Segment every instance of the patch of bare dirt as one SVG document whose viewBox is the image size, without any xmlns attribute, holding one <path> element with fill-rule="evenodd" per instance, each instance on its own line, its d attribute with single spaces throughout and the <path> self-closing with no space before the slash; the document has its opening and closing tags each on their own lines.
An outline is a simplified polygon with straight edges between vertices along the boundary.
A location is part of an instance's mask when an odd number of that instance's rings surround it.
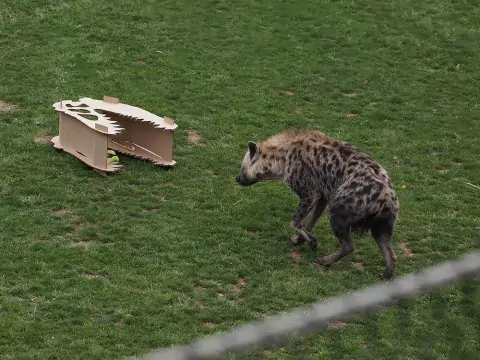
<svg viewBox="0 0 480 360">
<path fill-rule="evenodd" d="M 331 328 L 337 329 L 346 327 L 348 324 L 344 322 L 329 322 L 328 325 Z"/>
<path fill-rule="evenodd" d="M 203 303 L 199 303 L 199 309 L 202 311 L 206 310 L 205 309 L 205 307 Z"/>
<path fill-rule="evenodd" d="M 212 170 L 211 169 L 207 169 L 206 172 L 210 175 L 214 177 L 217 177 L 218 176 L 217 173 L 216 173 Z"/>
<path fill-rule="evenodd" d="M 17 106 L 12 104 L 10 104 L 0 99 L 0 111 L 9 111 L 17 108 Z"/>
<path fill-rule="evenodd" d="M 359 113 L 355 113 L 349 112 L 346 114 L 347 118 L 351 118 L 359 115 L 357 114 Z"/>
<path fill-rule="evenodd" d="M 41 134 L 34 137 L 34 139 L 35 143 L 40 144 L 48 144 L 50 143 L 53 136 Z"/>
<path fill-rule="evenodd" d="M 350 92 L 352 93 L 345 93 L 344 96 L 349 97 L 356 97 L 357 94 L 354 92 Z"/>
<path fill-rule="evenodd" d="M 194 130 L 187 130 L 188 142 L 193 145 L 198 145 L 201 139 L 199 133 Z"/>
<path fill-rule="evenodd" d="M 364 269 L 364 265 L 361 263 L 357 262 L 352 265 L 356 266 L 354 267 L 361 271 L 365 270 Z"/>
<path fill-rule="evenodd" d="M 437 169 L 437 172 L 440 174 L 444 174 L 448 172 L 450 170 L 444 169 Z"/>
<path fill-rule="evenodd" d="M 290 90 L 285 91 L 286 94 L 290 96 L 294 95 L 295 94 L 294 91 Z"/>
<path fill-rule="evenodd" d="M 61 216 L 70 215 L 71 213 L 71 211 L 67 209 L 58 209 L 53 211 L 52 210 L 52 214 L 56 216 Z"/>
<path fill-rule="evenodd" d="M 115 324 L 117 326 L 124 326 L 126 321 L 132 317 L 132 315 L 127 313 L 122 315 L 123 317 L 116 321 Z"/>
<path fill-rule="evenodd" d="M 244 287 L 246 283 L 244 278 L 239 278 L 238 283 L 234 285 L 233 286 L 233 291 L 236 292 L 240 292 L 242 288 L 243 287 Z"/>
<path fill-rule="evenodd" d="M 290 253 L 291 258 L 294 262 L 298 262 L 302 259 L 302 255 L 300 251 L 296 250 L 292 250 L 291 255 Z"/>
<path fill-rule="evenodd" d="M 89 279 L 104 279 L 105 277 L 104 275 L 100 274 L 86 274 L 83 276 Z"/>
<path fill-rule="evenodd" d="M 413 252 L 408 248 L 407 244 L 403 243 L 401 243 L 400 245 L 399 243 L 399 248 L 402 249 L 402 250 L 406 256 L 411 257 L 413 256 Z"/>
<path fill-rule="evenodd" d="M 205 322 L 204 321 L 203 326 L 210 328 L 213 328 L 221 325 L 221 323 L 209 322 Z"/>
<path fill-rule="evenodd" d="M 69 245 L 72 247 L 76 247 L 89 248 L 93 246 L 93 242 L 89 241 L 81 241 L 79 242 L 74 242 Z"/>
<path fill-rule="evenodd" d="M 75 234 L 81 231 L 85 228 L 85 224 L 77 224 L 72 232 L 71 232 L 67 234 L 71 235 Z"/>
<path fill-rule="evenodd" d="M 274 356 L 275 356 L 275 355 L 274 351 L 270 350 L 264 350 L 263 352 L 264 356 L 268 358 Z M 280 351 L 284 351 L 285 349 L 285 347 L 280 347 L 276 350 Z"/>
</svg>

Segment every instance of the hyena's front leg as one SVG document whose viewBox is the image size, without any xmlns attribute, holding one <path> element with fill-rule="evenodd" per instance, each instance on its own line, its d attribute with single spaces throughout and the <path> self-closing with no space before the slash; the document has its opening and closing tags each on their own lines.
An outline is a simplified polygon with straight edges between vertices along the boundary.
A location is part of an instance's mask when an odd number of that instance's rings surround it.
<svg viewBox="0 0 480 360">
<path fill-rule="evenodd" d="M 315 205 L 312 207 L 302 223 L 303 227 L 307 232 L 311 234 L 314 227 L 316 223 L 327 207 L 328 203 L 326 199 L 321 198 L 315 201 Z M 297 245 L 301 245 L 306 241 L 304 236 L 302 236 L 298 234 L 293 235 L 291 239 L 292 242 Z"/>
<path fill-rule="evenodd" d="M 310 213 L 315 210 L 315 201 L 310 198 L 300 198 L 299 204 L 296 211 L 292 221 L 291 220 L 291 225 L 298 235 L 298 236 L 295 240 L 295 244 L 300 245 L 306 241 L 312 249 L 316 249 L 317 244 L 317 240 L 313 234 L 304 225 L 305 220 Z M 294 241 L 294 238 L 291 239 Z"/>
</svg>

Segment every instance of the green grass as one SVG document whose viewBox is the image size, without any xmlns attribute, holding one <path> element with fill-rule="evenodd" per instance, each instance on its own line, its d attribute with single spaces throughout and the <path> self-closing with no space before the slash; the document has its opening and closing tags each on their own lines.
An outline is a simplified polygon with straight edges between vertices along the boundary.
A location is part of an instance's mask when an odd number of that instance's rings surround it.
<svg viewBox="0 0 480 360">
<path fill-rule="evenodd" d="M 290 127 L 308 126 L 355 144 L 375 157 L 390 173 L 402 204 L 394 241 L 398 257 L 397 276 L 470 252 L 478 238 L 480 191 L 466 183 L 480 183 L 480 90 L 480 10 L 474 1 L 315 1 L 311 0 L 247 1 L 106 1 L 0 0 L 0 98 L 18 108 L 0 112 L 0 358 L 5 359 L 117 359 L 188 341 L 377 282 L 384 265 L 378 249 L 369 238 L 357 242 L 357 251 L 325 273 L 312 266 L 315 256 L 306 246 L 299 249 L 301 260 L 293 261 L 289 223 L 298 199 L 281 183 L 263 183 L 244 189 L 233 181 L 249 140 L 259 140 Z M 445 358 L 450 352 L 472 358 L 480 351 L 478 340 L 479 293 L 463 300 L 459 286 L 440 296 L 423 295 L 406 311 L 397 306 L 379 313 L 377 322 L 369 317 L 306 339 L 291 347 L 274 349 L 261 355 L 275 359 L 368 358 Z M 168 170 L 121 156 L 125 171 L 105 178 L 97 175 L 70 155 L 56 152 L 42 137 L 58 134 L 58 118 L 51 105 L 61 99 L 100 98 L 104 95 L 117 96 L 121 101 L 175 119 L 179 126 L 174 138 L 175 168 Z M 327 254 L 338 247 L 324 216 L 315 231 L 320 239 L 318 254 Z M 462 348 L 449 349 L 451 331 L 464 337 Z M 188 142 L 188 130 L 201 136 L 198 145 Z M 407 313 L 411 327 L 397 322 Z M 436 347 L 421 339 L 439 339 Z M 435 303 L 448 319 L 437 316 Z M 466 311 L 460 305 L 471 299 Z M 402 247 L 414 253 L 408 257 Z"/>
</svg>

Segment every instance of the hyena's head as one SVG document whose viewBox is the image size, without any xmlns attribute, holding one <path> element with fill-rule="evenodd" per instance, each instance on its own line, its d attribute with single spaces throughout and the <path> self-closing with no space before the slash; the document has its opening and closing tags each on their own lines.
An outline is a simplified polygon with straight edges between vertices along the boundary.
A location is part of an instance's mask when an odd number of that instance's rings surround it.
<svg viewBox="0 0 480 360">
<path fill-rule="evenodd" d="M 257 175 L 260 171 L 261 167 L 259 167 L 260 159 L 260 150 L 258 145 L 254 142 L 248 142 L 248 149 L 246 153 L 242 162 L 240 172 L 236 176 L 236 180 L 240 185 L 244 186 L 248 186 L 254 184 L 260 180 Z"/>
<path fill-rule="evenodd" d="M 262 180 L 272 180 L 282 178 L 279 161 L 273 161 L 273 154 L 270 153 L 270 160 L 267 160 L 265 152 L 261 157 L 260 148 L 255 142 L 248 142 L 248 150 L 245 155 L 242 163 L 240 171 L 236 176 L 236 181 L 243 186 L 248 186 L 253 184 Z"/>
<path fill-rule="evenodd" d="M 248 186 L 253 184 L 261 180 L 260 176 L 262 172 L 263 168 L 262 162 L 260 156 L 260 149 L 258 145 L 254 142 L 248 142 L 248 150 L 246 153 L 242 162 L 240 172 L 236 176 L 236 180 L 240 185 L 244 186 Z"/>
</svg>

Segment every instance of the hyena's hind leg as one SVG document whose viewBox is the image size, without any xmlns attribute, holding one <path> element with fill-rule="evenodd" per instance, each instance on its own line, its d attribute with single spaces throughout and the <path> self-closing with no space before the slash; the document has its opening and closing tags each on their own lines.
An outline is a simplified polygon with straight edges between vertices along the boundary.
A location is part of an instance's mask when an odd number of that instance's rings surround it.
<svg viewBox="0 0 480 360">
<path fill-rule="evenodd" d="M 397 258 L 394 250 L 392 246 L 392 240 L 393 230 L 395 219 L 393 218 L 376 218 L 373 223 L 371 227 L 371 231 L 372 235 L 380 249 L 383 257 L 386 263 L 386 268 L 382 276 L 383 280 L 388 280 L 392 278 L 394 274 L 396 263 Z"/>
<path fill-rule="evenodd" d="M 327 256 L 322 257 L 317 260 L 317 263 L 325 267 L 329 267 L 341 259 L 355 250 L 355 247 L 351 237 L 351 231 L 350 226 L 343 217 L 336 215 L 330 215 L 330 221 L 331 227 L 334 234 L 340 242 L 340 249 L 333 253 Z"/>
<path fill-rule="evenodd" d="M 311 234 L 316 223 L 327 207 L 328 203 L 326 199 L 321 198 L 316 201 L 315 204 L 305 218 L 302 224 L 303 228 Z M 291 241 L 296 245 L 301 245 L 306 241 L 305 238 L 297 233 L 291 237 Z"/>
<path fill-rule="evenodd" d="M 298 239 L 296 240 L 296 244 L 301 244 L 305 242 L 309 244 L 312 249 L 316 249 L 317 244 L 317 240 L 313 234 L 305 226 L 305 222 L 311 212 L 315 210 L 316 201 L 312 199 L 307 197 L 301 197 L 296 211 L 292 221 L 291 220 L 291 225 L 298 235 Z M 292 241 L 294 240 L 292 237 Z"/>
</svg>

